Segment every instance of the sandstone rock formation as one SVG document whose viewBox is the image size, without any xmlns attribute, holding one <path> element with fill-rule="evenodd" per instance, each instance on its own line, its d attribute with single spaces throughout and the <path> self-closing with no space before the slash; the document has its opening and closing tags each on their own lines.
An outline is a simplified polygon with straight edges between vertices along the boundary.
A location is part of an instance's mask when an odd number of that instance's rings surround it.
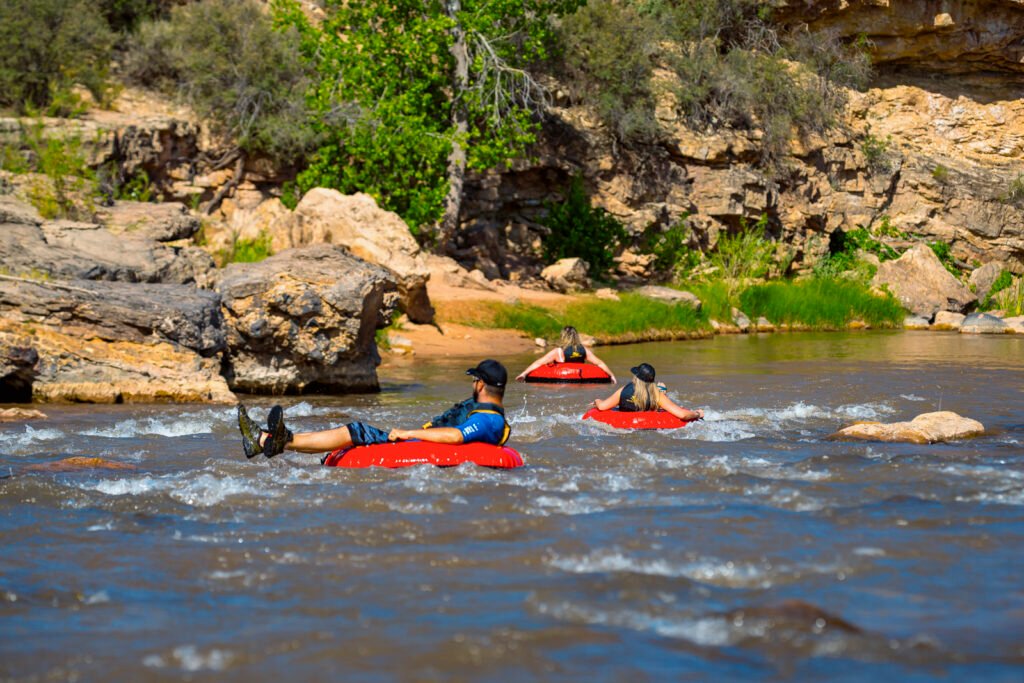
<svg viewBox="0 0 1024 683">
<path fill-rule="evenodd" d="M 284 251 L 254 265 L 235 263 L 226 268 L 218 287 L 222 298 L 227 336 L 226 376 L 233 389 L 251 392 L 276 393 L 312 391 L 371 391 L 379 388 L 376 372 L 380 360 L 374 340 L 375 331 L 389 324 L 397 302 L 395 282 L 387 269 L 358 260 L 339 247 L 322 244 Z"/>
<path fill-rule="evenodd" d="M 934 320 L 930 329 L 937 331 L 959 331 L 963 323 L 966 316 L 963 314 L 946 311 L 940 311 L 935 314 Z"/>
<path fill-rule="evenodd" d="M 540 276 L 549 286 L 558 291 L 565 293 L 589 289 L 591 284 L 588 276 L 589 264 L 582 259 L 574 257 L 561 259 L 543 269 Z"/>
<path fill-rule="evenodd" d="M 200 227 L 200 221 L 188 211 L 184 205 L 175 202 L 159 203 L 124 201 L 117 201 L 112 206 L 99 208 L 98 213 L 98 221 L 111 233 L 120 235 L 137 236 L 159 242 L 169 242 L 193 237 Z"/>
<path fill-rule="evenodd" d="M 928 245 L 919 244 L 905 252 L 899 259 L 882 263 L 871 283 L 877 287 L 886 286 L 907 310 L 914 314 L 931 319 L 938 311 L 964 312 L 977 301 L 975 295 L 948 272 Z"/>
<path fill-rule="evenodd" d="M 231 402 L 233 397 L 220 373 L 221 355 L 226 346 L 217 294 L 179 285 L 139 284 L 77 280 L 28 282 L 0 279 L 0 334 L 10 347 L 29 349 L 38 357 L 28 376 L 22 372 L 21 381 L 31 379 L 31 396 L 36 400 L 111 403 L 160 400 Z"/>
<path fill-rule="evenodd" d="M 844 440 L 868 440 L 892 442 L 905 442 L 923 444 L 948 441 L 976 436 L 984 433 L 984 427 L 981 423 L 949 411 L 940 411 L 920 415 L 908 422 L 901 422 L 888 424 L 876 422 L 858 423 L 842 429 L 829 438 Z"/>
<path fill-rule="evenodd" d="M 44 221 L 33 208 L 8 196 L 0 196 L 0 259 L 9 275 L 71 279 L 109 280 L 129 282 L 202 283 L 208 280 L 214 264 L 209 256 L 197 247 L 174 248 L 157 243 L 143 234 L 115 234 L 97 224 L 60 220 Z"/>
</svg>

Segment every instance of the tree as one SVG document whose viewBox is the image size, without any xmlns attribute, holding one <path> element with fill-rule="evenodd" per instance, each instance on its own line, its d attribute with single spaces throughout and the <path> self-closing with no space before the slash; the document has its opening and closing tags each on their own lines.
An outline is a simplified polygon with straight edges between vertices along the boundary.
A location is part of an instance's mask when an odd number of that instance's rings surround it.
<svg viewBox="0 0 1024 683">
<path fill-rule="evenodd" d="M 319 72 L 319 81 L 310 96 L 328 142 L 314 154 L 307 169 L 297 178 L 301 190 L 323 185 L 345 191 L 365 191 L 375 196 L 385 207 L 398 212 L 415 230 L 435 225 L 434 237 L 441 251 L 450 248 L 459 220 L 466 169 L 489 169 L 521 155 L 534 140 L 537 127 L 535 115 L 545 101 L 545 93 L 527 68 L 547 58 L 553 18 L 575 10 L 583 0 L 329 0 L 326 19 L 317 27 L 307 20 L 294 0 L 280 0 L 274 4 L 278 21 L 299 27 L 304 53 Z"/>
</svg>

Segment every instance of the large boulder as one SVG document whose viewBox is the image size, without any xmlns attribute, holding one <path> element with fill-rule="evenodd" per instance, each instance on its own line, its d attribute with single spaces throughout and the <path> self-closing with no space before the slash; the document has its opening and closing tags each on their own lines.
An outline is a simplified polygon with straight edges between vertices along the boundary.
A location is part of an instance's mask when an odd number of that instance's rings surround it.
<svg viewBox="0 0 1024 683">
<path fill-rule="evenodd" d="M 12 335 L 0 335 L 0 402 L 27 402 L 31 400 L 32 387 L 36 374 L 35 366 L 39 359 L 37 351 L 25 340 L 20 340 Z"/>
<path fill-rule="evenodd" d="M 964 312 L 977 301 L 976 296 L 946 270 L 933 251 L 927 245 L 920 243 L 906 251 L 900 258 L 881 263 L 871 284 L 878 287 L 886 286 L 906 309 L 914 314 L 931 319 L 938 311 L 946 310 L 960 313 Z"/>
<path fill-rule="evenodd" d="M 62 220 L 44 221 L 33 208 L 10 198 L 0 198 L 0 259 L 9 274 L 16 276 L 43 276 L 64 279 L 77 279 L 184 284 L 195 283 L 202 285 L 209 280 L 214 265 L 211 258 L 198 247 L 175 248 L 158 243 L 141 232 L 116 234 L 97 224 Z"/>
<path fill-rule="evenodd" d="M 984 426 L 979 422 L 959 415 L 951 410 L 921 414 L 908 422 L 889 423 L 869 422 L 859 423 L 843 428 L 829 438 L 843 440 L 867 440 L 891 442 L 905 442 L 922 444 L 948 441 L 976 436 L 984 433 Z"/>
<path fill-rule="evenodd" d="M 34 400 L 112 403 L 161 400 L 231 402 L 234 398 L 220 372 L 225 340 L 217 294 L 180 285 L 134 284 L 117 282 L 41 280 L 37 282 L 0 279 L 0 337 L 12 348 L 29 349 L 37 358 L 29 373 L 22 372 L 21 380 L 30 382 L 30 394 Z"/>
<path fill-rule="evenodd" d="M 588 275 L 589 264 L 581 258 L 575 257 L 560 259 L 542 270 L 541 277 L 549 286 L 558 291 L 565 293 L 589 289 L 591 285 Z"/>
<path fill-rule="evenodd" d="M 990 262 L 979 267 L 973 270 L 969 278 L 969 283 L 979 300 L 982 301 L 987 297 L 992 287 L 996 280 L 1003 271 L 1003 267 L 999 263 Z"/>
<path fill-rule="evenodd" d="M 372 197 L 366 194 L 344 195 L 333 189 L 315 188 L 305 194 L 293 212 L 284 215 L 278 210 L 259 210 L 268 222 L 267 231 L 272 237 L 271 245 L 275 251 L 315 244 L 341 245 L 359 259 L 381 266 L 390 271 L 398 287 L 402 310 L 416 323 L 432 323 L 434 312 L 428 297 L 426 285 L 430 275 L 424 256 L 406 224 L 397 214 L 380 208 Z"/>
<path fill-rule="evenodd" d="M 259 393 L 296 393 L 314 390 L 354 392 L 379 389 L 376 369 L 380 359 L 375 342 L 375 331 L 388 325 L 397 302 L 396 286 L 390 271 L 356 258 L 340 247 L 320 244 L 284 251 L 256 264 L 233 264 L 226 268 L 219 284 L 227 332 L 226 376 L 233 389 Z"/>
<path fill-rule="evenodd" d="M 993 315 L 982 313 L 972 313 L 964 319 L 959 331 L 963 334 L 1002 334 L 1012 332 L 1009 325 L 1000 318 Z"/>
</svg>

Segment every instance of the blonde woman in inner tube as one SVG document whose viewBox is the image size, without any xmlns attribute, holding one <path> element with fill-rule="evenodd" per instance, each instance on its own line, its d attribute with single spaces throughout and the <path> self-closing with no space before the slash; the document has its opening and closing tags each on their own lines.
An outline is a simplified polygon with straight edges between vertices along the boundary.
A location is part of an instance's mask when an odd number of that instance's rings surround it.
<svg viewBox="0 0 1024 683">
<path fill-rule="evenodd" d="M 703 419 L 705 413 L 701 410 L 693 411 L 679 406 L 664 393 L 664 385 L 657 384 L 655 370 L 649 363 L 643 363 L 630 369 L 634 377 L 632 383 L 619 388 L 610 396 L 604 399 L 594 399 L 593 406 L 602 411 L 617 408 L 622 412 L 634 412 L 663 410 L 685 421 Z"/>
<path fill-rule="evenodd" d="M 612 383 L 616 382 L 615 375 L 601 359 L 589 348 L 584 345 L 576 328 L 569 326 L 564 326 L 561 332 L 559 346 L 537 359 L 516 377 L 516 381 L 525 381 L 526 376 L 535 369 L 550 363 L 561 363 L 572 362 L 579 363 L 590 362 L 608 374 Z"/>
</svg>

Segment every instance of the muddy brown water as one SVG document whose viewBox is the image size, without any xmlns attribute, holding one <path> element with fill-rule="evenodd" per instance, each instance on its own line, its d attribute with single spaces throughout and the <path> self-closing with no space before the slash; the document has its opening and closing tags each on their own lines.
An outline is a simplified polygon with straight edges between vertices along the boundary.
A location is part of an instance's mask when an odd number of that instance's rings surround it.
<svg viewBox="0 0 1024 683">
<path fill-rule="evenodd" d="M 1021 680 L 1024 672 L 1024 339 L 934 333 L 874 333 L 769 335 L 603 348 L 600 354 L 622 378 L 637 361 L 651 362 L 678 402 L 707 410 L 707 420 L 673 432 L 626 432 L 579 419 L 589 401 L 609 388 L 513 385 L 506 400 L 516 446 L 528 463 L 517 471 L 496 471 L 474 467 L 346 470 L 319 467 L 317 457 L 294 454 L 248 461 L 242 456 L 232 408 L 217 406 L 47 406 L 48 421 L 0 425 L 0 681 L 85 680 L 608 681 L 717 680 Z M 382 426 L 416 426 L 469 392 L 468 360 L 402 361 L 388 367 L 378 396 L 282 398 L 291 427 L 314 430 L 360 418 Z M 856 419 L 902 420 L 937 409 L 952 410 L 985 423 L 986 435 L 956 444 L 921 445 L 831 442 L 824 437 Z M 28 467 L 71 456 L 100 457 L 135 469 L 44 472 Z M 250 399 L 253 414 L 264 415 L 272 400 Z M 515 373 L 533 357 L 502 358 Z"/>
</svg>

